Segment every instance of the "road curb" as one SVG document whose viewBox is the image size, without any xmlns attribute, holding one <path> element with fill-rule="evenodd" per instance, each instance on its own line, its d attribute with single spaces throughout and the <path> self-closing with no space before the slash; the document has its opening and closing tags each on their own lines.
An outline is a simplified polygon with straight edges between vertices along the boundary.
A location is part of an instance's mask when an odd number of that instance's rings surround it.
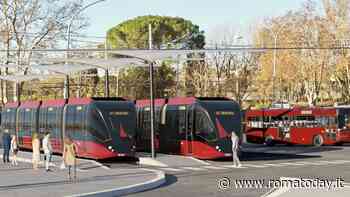
<svg viewBox="0 0 350 197">
<path fill-rule="evenodd" d="M 145 169 L 142 168 L 142 170 L 154 172 L 157 174 L 157 177 L 151 180 L 145 182 L 127 186 L 117 188 L 108 190 L 98 191 L 90 193 L 81 194 L 73 195 L 69 195 L 69 197 L 112 197 L 125 195 L 144 191 L 156 188 L 164 184 L 166 181 L 165 173 L 162 171 L 157 170 Z"/>
</svg>

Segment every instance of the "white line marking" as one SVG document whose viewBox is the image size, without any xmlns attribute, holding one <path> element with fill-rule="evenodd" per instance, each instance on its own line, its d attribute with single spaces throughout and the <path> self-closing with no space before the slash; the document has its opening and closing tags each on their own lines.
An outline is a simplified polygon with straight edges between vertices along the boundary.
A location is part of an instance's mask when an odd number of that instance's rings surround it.
<svg viewBox="0 0 350 197">
<path fill-rule="evenodd" d="M 318 161 L 319 163 L 330 164 L 336 164 L 338 163 L 334 163 L 334 161 Z"/>
<path fill-rule="evenodd" d="M 182 167 L 183 169 L 188 170 L 199 171 L 203 171 L 208 169 L 206 169 L 196 167 Z"/>
<path fill-rule="evenodd" d="M 285 166 L 286 165 L 276 164 L 262 164 L 266 166 L 279 167 Z"/>
<path fill-rule="evenodd" d="M 199 159 L 192 157 L 188 157 L 191 159 L 202 164 L 207 165 L 212 165 L 210 163 Z"/>
<path fill-rule="evenodd" d="M 335 161 L 346 163 L 350 163 L 350 161 L 348 160 L 337 160 Z"/>
<path fill-rule="evenodd" d="M 224 167 L 210 166 L 203 166 L 203 168 L 212 169 L 217 170 L 221 170 L 228 169 Z"/>
<path fill-rule="evenodd" d="M 95 164 L 100 167 L 106 170 L 110 170 L 110 168 L 96 161 L 92 161 L 93 164 Z"/>
<path fill-rule="evenodd" d="M 268 166 L 259 165 L 251 164 L 245 164 L 242 166 L 247 167 L 260 168 L 267 168 Z M 233 167 L 232 164 L 231 167 Z"/>
<path fill-rule="evenodd" d="M 235 167 L 232 165 L 223 165 L 223 167 L 228 168 L 237 168 L 238 169 L 242 168 L 246 168 L 250 167 L 248 165 L 250 164 L 245 165 L 247 164 L 241 164 L 243 165 L 239 168 Z M 247 167 L 247 166 L 248 166 L 248 167 Z"/>
<path fill-rule="evenodd" d="M 297 162 L 299 163 L 307 165 L 325 165 L 327 164 L 316 162 L 318 161 L 313 162 L 309 162 L 306 161 L 302 162 Z"/>
<path fill-rule="evenodd" d="M 305 164 L 291 163 L 278 163 L 285 166 L 300 166 Z"/>
<path fill-rule="evenodd" d="M 334 160 L 336 161 L 329 161 L 330 163 L 337 164 L 342 164 L 349 163 L 344 161 L 338 160 Z"/>
<path fill-rule="evenodd" d="M 183 169 L 169 168 L 158 168 L 165 171 L 171 171 L 178 172 L 185 171 Z"/>
</svg>

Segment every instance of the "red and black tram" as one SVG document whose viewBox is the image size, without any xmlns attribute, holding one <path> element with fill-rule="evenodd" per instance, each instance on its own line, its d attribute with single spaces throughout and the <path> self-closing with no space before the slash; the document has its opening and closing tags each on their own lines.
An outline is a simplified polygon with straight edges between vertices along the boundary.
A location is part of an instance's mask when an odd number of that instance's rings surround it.
<svg viewBox="0 0 350 197">
<path fill-rule="evenodd" d="M 157 153 L 158 152 L 185 155 L 189 155 L 201 159 L 213 159 L 232 156 L 231 142 L 230 138 L 231 132 L 235 132 L 239 136 L 241 136 L 241 117 L 240 106 L 232 100 L 225 98 L 201 98 L 189 97 L 187 98 L 181 98 L 159 99 L 155 99 L 155 145 Z M 146 151 L 150 150 L 151 133 L 150 124 L 150 100 L 136 100 L 138 127 L 136 142 L 138 150 Z"/>
<path fill-rule="evenodd" d="M 320 107 L 310 108 L 303 108 L 295 107 L 293 108 L 270 109 L 250 110 L 246 111 L 245 116 L 245 134 L 248 142 L 257 143 L 264 143 L 267 145 L 273 145 L 276 143 L 292 144 L 313 145 L 315 146 L 340 144 L 350 142 L 350 107 L 340 107 L 324 108 Z"/>
<path fill-rule="evenodd" d="M 116 157 L 130 156 L 134 156 L 135 148 L 136 114 L 134 102 L 119 98 L 73 98 L 67 100 L 27 101 L 20 103 L 10 103 L 6 104 L 2 112 L 2 122 L 1 120 L 2 129 L 8 129 L 10 133 L 17 135 L 20 148 L 27 149 L 32 149 L 31 139 L 34 132 L 41 134 L 45 132 L 51 132 L 50 139 L 55 153 L 62 153 L 64 136 L 69 136 L 77 146 L 78 156 L 80 157 L 96 159 L 104 159 Z"/>
</svg>

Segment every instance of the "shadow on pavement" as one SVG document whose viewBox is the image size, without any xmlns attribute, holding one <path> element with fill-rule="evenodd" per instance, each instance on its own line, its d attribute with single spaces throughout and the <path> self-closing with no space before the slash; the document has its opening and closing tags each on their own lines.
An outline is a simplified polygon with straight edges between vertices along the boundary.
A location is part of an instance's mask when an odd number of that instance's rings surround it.
<svg viewBox="0 0 350 197">
<path fill-rule="evenodd" d="M 302 145 L 277 145 L 273 146 L 257 145 L 245 144 L 242 146 L 242 150 L 246 152 L 265 152 L 274 153 L 272 152 L 279 153 L 283 153 L 281 154 L 288 153 L 294 154 L 311 153 L 333 151 L 342 150 L 343 148 L 339 146 L 325 146 L 317 147 Z"/>
<path fill-rule="evenodd" d="M 306 159 L 317 158 L 321 158 L 321 156 L 317 155 L 308 155 L 288 154 L 272 153 L 252 152 L 242 152 L 239 157 L 241 161 L 254 161 L 279 160 L 283 160 L 290 159 L 288 160 L 297 159 Z M 232 158 L 230 157 L 225 157 L 227 158 L 222 158 L 214 160 L 212 161 L 232 161 Z"/>
</svg>

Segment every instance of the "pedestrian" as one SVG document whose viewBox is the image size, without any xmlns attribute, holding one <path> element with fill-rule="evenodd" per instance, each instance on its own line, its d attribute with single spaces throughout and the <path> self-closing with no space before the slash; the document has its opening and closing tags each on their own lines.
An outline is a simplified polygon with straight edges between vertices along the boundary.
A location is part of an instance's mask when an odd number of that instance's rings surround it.
<svg viewBox="0 0 350 197">
<path fill-rule="evenodd" d="M 71 171 L 73 166 L 74 170 L 74 181 L 76 181 L 76 150 L 77 152 L 76 146 L 70 138 L 71 137 L 66 136 L 64 141 L 64 145 L 63 158 L 65 165 L 66 166 L 68 167 L 68 177 L 70 182 L 72 180 L 71 176 Z"/>
<path fill-rule="evenodd" d="M 235 168 L 239 168 L 242 167 L 242 166 L 238 157 L 238 154 L 237 154 L 239 146 L 239 139 L 235 132 L 232 132 L 231 136 L 232 146 L 232 153 L 233 161 L 233 165 Z"/>
<path fill-rule="evenodd" d="M 4 163 L 8 163 L 10 162 L 9 159 L 9 154 L 11 146 L 11 137 L 9 133 L 9 130 L 7 129 L 5 129 L 3 133 L 2 139 L 3 143 L 3 161 Z"/>
<path fill-rule="evenodd" d="M 16 166 L 18 165 L 17 160 L 18 147 L 16 135 L 12 135 L 11 146 L 11 151 L 13 155 L 12 161 L 12 165 L 16 165 Z"/>
<path fill-rule="evenodd" d="M 42 144 L 45 156 L 45 168 L 47 172 L 51 171 L 51 169 L 49 169 L 49 165 L 51 161 L 52 153 L 52 146 L 50 140 L 50 133 L 48 132 L 46 132 L 42 142 Z"/>
<path fill-rule="evenodd" d="M 38 133 L 33 133 L 32 138 L 32 150 L 33 152 L 32 157 L 33 169 L 36 170 L 38 169 L 39 161 L 40 163 L 40 142 L 39 138 Z"/>
</svg>

